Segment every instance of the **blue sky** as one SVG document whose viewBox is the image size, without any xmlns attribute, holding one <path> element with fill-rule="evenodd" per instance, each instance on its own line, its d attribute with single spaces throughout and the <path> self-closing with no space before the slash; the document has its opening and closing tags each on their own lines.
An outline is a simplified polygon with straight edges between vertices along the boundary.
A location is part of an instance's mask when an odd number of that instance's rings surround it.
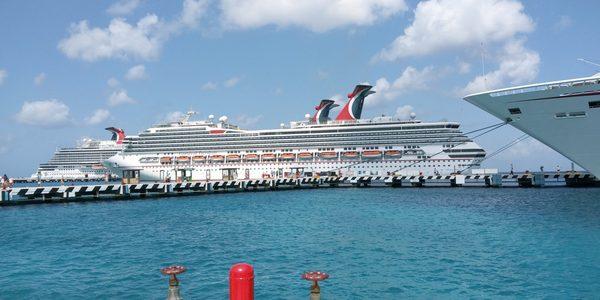
<svg viewBox="0 0 600 300">
<path fill-rule="evenodd" d="M 0 1 L 0 114 L 3 129 L 0 135 L 0 172 L 15 176 L 29 176 L 39 163 L 48 160 L 57 147 L 73 145 L 81 137 L 107 138 L 104 127 L 117 125 L 133 135 L 155 123 L 174 117 L 192 107 L 202 118 L 209 114 L 229 116 L 230 120 L 248 128 L 270 128 L 287 121 L 302 119 L 321 98 L 339 98 L 351 91 L 355 83 L 370 82 L 378 93 L 367 100 L 366 117 L 384 114 L 404 117 L 412 111 L 423 121 L 451 120 L 461 122 L 465 131 L 496 123 L 496 119 L 461 99 L 465 93 L 481 89 L 481 51 L 485 52 L 485 69 L 488 87 L 503 87 L 518 84 L 587 76 L 597 72 L 598 68 L 578 62 L 577 57 L 599 62 L 600 39 L 597 34 L 600 21 L 595 14 L 600 8 L 598 1 L 546 1 L 478 0 L 396 1 L 388 0 L 338 1 L 228 0 L 140 1 Z M 537 169 L 541 164 L 552 170 L 557 163 L 565 170 L 571 162 L 530 138 L 485 163 L 489 166 L 507 170 L 512 162 L 517 169 Z M 476 140 L 490 153 L 520 135 L 516 130 L 507 127 Z"/>
</svg>

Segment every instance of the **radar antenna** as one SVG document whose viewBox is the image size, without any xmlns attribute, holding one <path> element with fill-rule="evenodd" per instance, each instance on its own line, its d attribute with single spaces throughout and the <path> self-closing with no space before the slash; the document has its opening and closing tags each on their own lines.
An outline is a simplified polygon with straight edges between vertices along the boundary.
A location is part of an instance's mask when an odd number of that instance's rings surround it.
<svg viewBox="0 0 600 300">
<path fill-rule="evenodd" d="M 182 117 L 181 122 L 182 123 L 187 123 L 192 116 L 198 113 L 196 112 L 191 110 L 189 111 Z"/>
</svg>

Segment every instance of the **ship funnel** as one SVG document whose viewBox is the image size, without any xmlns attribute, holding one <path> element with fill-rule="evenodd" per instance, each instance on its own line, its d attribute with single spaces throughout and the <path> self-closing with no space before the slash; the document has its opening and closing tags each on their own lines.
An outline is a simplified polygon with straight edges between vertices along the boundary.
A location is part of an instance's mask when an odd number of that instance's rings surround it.
<svg viewBox="0 0 600 300">
<path fill-rule="evenodd" d="M 111 140 L 116 141 L 117 144 L 122 144 L 124 139 L 125 139 L 125 133 L 122 129 L 114 127 L 109 127 L 104 129 L 113 133 L 112 134 Z"/>
<path fill-rule="evenodd" d="M 340 121 L 349 120 L 356 120 L 361 118 L 362 110 L 365 98 L 369 95 L 376 92 L 370 90 L 374 87 L 370 85 L 359 84 L 361 85 L 357 85 L 352 93 L 348 94 L 349 99 L 336 118 L 336 120 Z"/>
<path fill-rule="evenodd" d="M 315 107 L 316 111 L 314 115 L 311 120 L 311 122 L 320 124 L 325 123 L 329 120 L 329 113 L 332 108 L 339 106 L 338 104 L 335 104 L 335 101 L 327 99 L 322 99 L 324 100 L 321 100 L 320 104 Z"/>
</svg>

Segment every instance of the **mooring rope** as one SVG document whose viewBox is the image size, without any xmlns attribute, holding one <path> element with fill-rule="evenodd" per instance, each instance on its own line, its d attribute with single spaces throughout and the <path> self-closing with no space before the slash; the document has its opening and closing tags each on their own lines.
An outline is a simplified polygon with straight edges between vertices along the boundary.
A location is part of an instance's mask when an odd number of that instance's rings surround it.
<svg viewBox="0 0 600 300">
<path fill-rule="evenodd" d="M 452 149 L 460 145 L 470 142 L 474 139 L 484 135 L 501 127 L 509 123 L 506 121 L 487 126 L 474 130 L 468 132 L 456 137 L 452 137 L 448 140 L 452 141 L 452 139 L 461 137 L 465 137 L 469 140 L 454 145 L 450 147 L 438 152 L 433 154 L 429 157 L 427 156 L 423 159 L 418 160 L 415 162 L 398 169 L 391 172 L 394 173 L 415 165 L 416 164 L 427 161 L 429 159 L 444 152 L 445 150 Z M 342 169 L 363 164 L 369 161 L 361 161 L 357 162 L 345 165 L 345 166 L 328 170 L 329 171 L 341 170 Z M 471 138 L 470 139 L 467 135 L 482 131 L 485 130 L 484 132 L 477 135 Z"/>
<path fill-rule="evenodd" d="M 524 134 L 506 144 L 490 154 L 480 161 L 480 163 L 493 157 L 512 147 L 520 142 L 525 140 L 529 138 L 530 137 L 528 134 Z M 461 172 L 469 168 L 469 167 L 466 168 L 461 170 Z"/>
</svg>

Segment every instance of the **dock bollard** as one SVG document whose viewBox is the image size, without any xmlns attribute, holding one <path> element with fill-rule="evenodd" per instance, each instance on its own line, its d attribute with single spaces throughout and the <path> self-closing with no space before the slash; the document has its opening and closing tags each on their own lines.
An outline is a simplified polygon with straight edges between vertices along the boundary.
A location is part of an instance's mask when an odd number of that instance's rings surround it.
<svg viewBox="0 0 600 300">
<path fill-rule="evenodd" d="M 171 266 L 161 269 L 162 274 L 171 276 L 169 280 L 169 287 L 168 291 L 167 300 L 180 300 L 182 299 L 180 295 L 179 288 L 179 282 L 176 276 L 178 274 L 180 274 L 186 271 L 186 267 L 176 265 L 175 266 Z"/>
<path fill-rule="evenodd" d="M 230 300 L 254 300 L 254 271 L 252 265 L 245 263 L 238 263 L 231 267 L 229 274 L 230 286 L 229 285 L 230 293 Z"/>
<path fill-rule="evenodd" d="M 307 272 L 302 275 L 301 278 L 313 282 L 313 284 L 311 287 L 310 298 L 308 299 L 313 300 L 320 300 L 320 288 L 318 284 L 319 281 L 325 280 L 329 278 L 329 275 L 326 273 L 318 271 L 313 271 L 311 272 Z"/>
</svg>

